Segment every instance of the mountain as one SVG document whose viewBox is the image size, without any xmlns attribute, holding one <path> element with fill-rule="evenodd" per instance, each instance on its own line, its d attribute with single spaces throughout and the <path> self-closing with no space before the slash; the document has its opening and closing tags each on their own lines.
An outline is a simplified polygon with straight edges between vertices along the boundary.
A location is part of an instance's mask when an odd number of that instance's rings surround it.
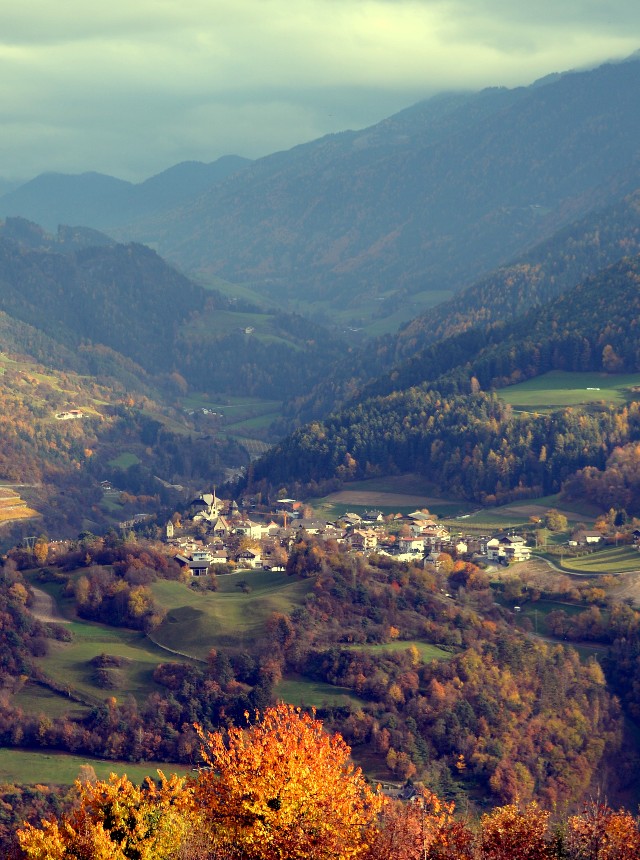
<svg viewBox="0 0 640 860">
<path fill-rule="evenodd" d="M 64 366 L 83 372 L 105 372 L 105 362 L 112 373 L 123 360 L 135 362 L 139 370 L 156 378 L 177 372 L 198 391 L 277 399 L 306 392 L 328 367 L 346 354 L 348 346 L 343 338 L 295 315 L 258 309 L 243 301 L 226 299 L 214 290 L 207 290 L 182 275 L 149 248 L 136 243 L 118 244 L 88 228 L 60 228 L 54 236 L 22 218 L 9 218 L 0 225 L 0 309 L 17 322 L 11 338 L 12 348 L 28 353 L 41 361 L 64 360 Z M 91 368 L 85 363 L 90 352 Z"/>
<path fill-rule="evenodd" d="M 0 216 L 19 216 L 42 225 L 47 229 L 54 230 L 61 224 L 82 225 L 99 229 L 108 229 L 151 214 L 155 214 L 174 207 L 197 196 L 205 190 L 245 167 L 251 161 L 237 156 L 225 156 L 210 164 L 192 161 L 178 164 L 138 184 L 128 182 L 98 173 L 90 172 L 77 175 L 46 173 L 4 194 L 0 199 Z"/>
<path fill-rule="evenodd" d="M 517 319 L 532 308 L 541 308 L 590 277 L 624 257 L 640 254 L 640 189 L 614 205 L 593 211 L 515 259 L 402 326 L 396 334 L 369 339 L 351 354 L 349 362 L 339 364 L 302 395 L 288 403 L 285 408 L 291 427 L 320 418 L 356 399 L 421 384 L 443 372 L 433 367 L 434 354 L 447 361 L 456 361 L 470 353 L 470 339 L 457 336 L 470 331 L 480 350 L 495 324 Z"/>
<path fill-rule="evenodd" d="M 29 485 L 22 493 L 30 508 L 45 517 L 39 528 L 61 535 L 76 534 L 85 527 L 99 532 L 132 514 L 113 499 L 105 505 L 99 483 L 104 478 L 141 500 L 130 503 L 155 512 L 161 504 L 175 502 L 175 484 L 200 486 L 224 481 L 225 469 L 247 465 L 249 444 L 238 443 L 236 435 L 261 440 L 261 415 L 278 409 L 278 398 L 305 390 L 329 362 L 335 362 L 346 346 L 332 334 L 292 316 L 259 311 L 227 299 L 188 280 L 146 246 L 117 244 L 89 228 L 60 228 L 55 236 L 23 218 L 11 218 L 0 224 L 0 481 Z M 252 430 L 229 431 L 222 411 L 231 402 L 225 391 L 237 399 Z M 27 519 L 15 526 L 0 515 L 0 545 L 34 529 L 33 521 Z M 247 394 L 253 394 L 259 406 L 247 409 Z M 186 395 L 209 408 L 194 409 Z"/>
<path fill-rule="evenodd" d="M 181 325 L 188 316 L 205 307 L 205 292 L 165 263 L 156 253 L 141 245 L 105 245 L 60 253 L 51 239 L 34 225 L 10 221 L 8 231 L 14 238 L 0 235 L 0 310 L 37 329 L 68 348 L 75 349 L 87 341 L 105 346 L 133 360 L 153 374 L 174 370 L 175 340 Z"/>
<path fill-rule="evenodd" d="M 530 87 L 443 96 L 420 103 L 364 131 L 337 134 L 261 159 L 167 217 L 136 225 L 133 236 L 151 243 L 184 269 L 217 275 L 234 282 L 247 282 L 277 300 L 325 301 L 330 308 L 370 316 L 380 313 L 384 302 L 386 315 L 414 293 L 457 291 L 595 208 L 608 205 L 634 190 L 639 182 L 640 110 L 636 96 L 640 82 L 640 63 L 636 60 L 582 72 L 567 73 Z"/>
</svg>

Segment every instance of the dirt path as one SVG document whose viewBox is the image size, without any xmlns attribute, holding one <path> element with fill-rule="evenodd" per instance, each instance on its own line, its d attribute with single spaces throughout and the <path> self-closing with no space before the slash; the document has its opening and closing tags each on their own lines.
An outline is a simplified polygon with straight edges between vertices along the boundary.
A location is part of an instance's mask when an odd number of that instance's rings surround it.
<svg viewBox="0 0 640 860">
<path fill-rule="evenodd" d="M 53 598 L 48 594 L 40 589 L 33 587 L 32 589 L 35 596 L 34 602 L 29 608 L 31 613 L 38 619 L 44 622 L 67 623 L 71 623 L 61 615 Z"/>
</svg>

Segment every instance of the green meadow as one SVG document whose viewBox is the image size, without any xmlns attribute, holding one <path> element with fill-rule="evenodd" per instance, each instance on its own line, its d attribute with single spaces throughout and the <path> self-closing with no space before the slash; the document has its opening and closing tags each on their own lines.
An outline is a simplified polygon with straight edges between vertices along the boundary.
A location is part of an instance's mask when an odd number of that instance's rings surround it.
<svg viewBox="0 0 640 860">
<path fill-rule="evenodd" d="M 168 649 L 203 661 L 211 648 L 226 649 L 248 648 L 264 635 L 266 622 L 273 611 L 289 613 L 296 607 L 300 606 L 312 586 L 311 580 L 298 580 L 277 572 L 243 571 L 232 574 L 226 574 L 217 578 L 219 588 L 217 592 L 195 591 L 178 582 L 158 581 L 151 586 L 155 596 L 168 611 L 164 622 L 153 634 L 154 641 Z M 244 582 L 248 591 L 241 589 Z"/>
<path fill-rule="evenodd" d="M 499 390 L 498 394 L 501 399 L 519 411 L 545 412 L 572 406 L 587 406 L 591 404 L 605 403 L 619 406 L 629 401 L 632 395 L 631 389 L 640 385 L 640 374 L 610 374 L 591 372 L 576 372 L 552 371 L 545 374 Z"/>
<path fill-rule="evenodd" d="M 350 705 L 361 706 L 364 701 L 347 688 L 309 679 L 299 676 L 289 676 L 278 683 L 275 692 L 276 698 L 294 705 L 319 708 L 325 705 L 334 706 L 343 706 Z"/>
<path fill-rule="evenodd" d="M 111 761 L 59 753 L 2 748 L 0 752 L 0 783 L 21 784 L 71 785 L 79 775 L 83 765 L 91 765 L 99 779 L 107 779 L 111 773 L 116 773 L 120 776 L 125 775 L 134 783 L 141 784 L 146 778 L 157 779 L 159 769 L 167 776 L 171 774 L 186 775 L 191 769 L 180 764 L 153 762 L 136 763 L 119 761 Z"/>
<path fill-rule="evenodd" d="M 357 651 L 381 654 L 391 654 L 404 652 L 412 647 L 416 648 L 423 662 L 430 662 L 433 660 L 449 660 L 453 655 L 449 652 L 442 649 L 434 645 L 416 640 L 397 640 L 389 643 L 379 644 L 349 645 L 344 645 L 345 649 Z"/>
</svg>

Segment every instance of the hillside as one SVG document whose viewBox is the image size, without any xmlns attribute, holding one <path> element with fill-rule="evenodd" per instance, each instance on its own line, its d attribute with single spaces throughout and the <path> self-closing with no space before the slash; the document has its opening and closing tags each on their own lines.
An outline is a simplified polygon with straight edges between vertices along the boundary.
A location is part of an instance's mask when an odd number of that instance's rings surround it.
<svg viewBox="0 0 640 860">
<path fill-rule="evenodd" d="M 238 299 L 226 299 L 215 290 L 205 289 L 182 275 L 145 245 L 120 245 L 88 228 L 62 228 L 52 237 L 35 224 L 14 217 L 0 224 L 0 310 L 17 322 L 5 335 L 4 348 L 25 352 L 44 362 L 62 361 L 62 366 L 93 374 L 112 373 L 121 378 L 132 371 L 122 366 L 132 361 L 157 381 L 177 371 L 183 379 L 164 380 L 171 394 L 187 385 L 199 391 L 279 398 L 299 395 L 308 389 L 331 363 L 340 359 L 348 348 L 343 338 L 294 315 L 258 308 Z"/>
<path fill-rule="evenodd" d="M 369 128 L 335 134 L 250 162 L 230 156 L 208 165 L 186 162 L 135 186 L 97 173 L 72 176 L 45 174 L 0 197 L 0 214 L 22 215 L 54 229 L 60 222 L 106 230 L 120 240 L 148 243 L 185 271 L 248 287 L 271 302 L 322 319 L 340 317 L 341 323 L 386 332 L 496 269 L 583 216 L 616 203 L 638 187 L 638 155 L 640 59 L 634 58 L 588 71 L 552 75 L 526 88 L 492 88 L 476 93 L 445 93 L 417 104 Z"/>
<path fill-rule="evenodd" d="M 53 236 L 25 219 L 16 218 L 0 223 L 0 383 L 4 427 L 0 449 L 0 481 L 32 485 L 25 498 L 31 509 L 43 517 L 41 528 L 56 534 L 75 534 L 84 528 L 98 532 L 141 511 L 156 512 L 173 498 L 170 484 L 198 487 L 224 480 L 226 471 L 248 464 L 250 454 L 264 450 L 270 420 L 278 415 L 282 398 L 299 394 L 347 350 L 343 340 L 298 317 L 257 309 L 240 301 L 231 301 L 186 279 L 150 249 L 140 245 L 120 245 L 88 228 L 62 228 Z M 99 480 L 108 480 L 131 496 L 145 499 L 132 509 L 103 497 Z"/>
<path fill-rule="evenodd" d="M 516 413 L 491 390 L 553 369 L 618 373 L 640 371 L 640 356 L 635 332 L 640 318 L 640 257 L 622 260 L 544 307 L 537 308 L 512 323 L 499 323 L 487 331 L 471 330 L 426 349 L 419 356 L 369 387 L 369 394 L 342 411 L 302 428 L 287 438 L 255 466 L 254 480 L 288 488 L 289 492 L 314 492 L 322 484 L 402 471 L 426 474 L 441 487 L 483 503 L 559 491 L 563 481 L 585 466 L 603 467 L 608 452 L 638 438 L 640 409 L 637 393 L 628 391 L 628 405 L 616 408 L 605 404 L 585 410 L 569 409 L 544 414 Z"/>
<path fill-rule="evenodd" d="M 158 219 L 134 231 L 137 239 L 156 243 L 161 252 L 187 269 L 210 272 L 235 282 L 248 282 L 280 300 L 324 300 L 330 309 L 350 309 L 355 318 L 386 314 L 413 293 L 459 289 L 587 212 L 621 197 L 636 188 L 639 114 L 636 95 L 640 77 L 640 62 L 634 61 L 580 73 L 570 73 L 533 87 L 436 98 L 419 104 L 371 128 L 332 136 L 260 160 L 164 221 Z"/>
</svg>

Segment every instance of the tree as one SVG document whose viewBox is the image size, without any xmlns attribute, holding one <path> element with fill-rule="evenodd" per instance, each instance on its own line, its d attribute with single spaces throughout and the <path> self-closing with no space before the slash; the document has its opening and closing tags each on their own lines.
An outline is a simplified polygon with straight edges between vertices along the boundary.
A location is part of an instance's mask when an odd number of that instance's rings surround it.
<svg viewBox="0 0 640 860">
<path fill-rule="evenodd" d="M 349 761 L 350 749 L 339 734 L 329 736 L 315 717 L 289 705 L 280 704 L 266 710 L 259 721 L 245 729 L 232 727 L 226 734 L 199 732 L 202 743 L 202 758 L 209 769 L 201 773 L 195 788 L 196 802 L 200 805 L 212 843 L 220 851 L 229 851 L 229 857 L 245 857 L 254 860 L 350 860 L 363 854 L 373 833 L 376 817 L 383 799 L 368 787 L 360 770 Z"/>
<path fill-rule="evenodd" d="M 594 800 L 587 804 L 581 814 L 569 818 L 568 825 L 567 840 L 570 856 L 583 860 L 636 860 L 640 854 L 640 833 L 637 822 L 629 812 L 623 810 L 615 811 L 600 801 Z"/>
<path fill-rule="evenodd" d="M 522 810 L 515 804 L 498 808 L 482 816 L 480 841 L 484 860 L 530 860 L 534 858 L 541 860 L 546 857 L 551 857 L 551 850 L 547 837 L 549 813 L 539 808 L 536 803 L 532 803 Z"/>
<path fill-rule="evenodd" d="M 454 804 L 442 802 L 431 792 L 422 789 L 410 803 L 388 802 L 383 811 L 375 838 L 366 856 L 366 860 L 458 860 L 471 860 L 476 856 L 474 850 L 474 836 L 465 823 L 454 818 Z"/>
<path fill-rule="evenodd" d="M 145 787 L 134 786 L 125 776 L 121 777 L 112 774 L 109 781 L 76 781 L 75 787 L 78 800 L 73 811 L 59 820 L 43 821 L 41 828 L 27 824 L 18 833 L 19 844 L 29 860 L 66 860 L 70 858 L 90 858 L 94 860 L 171 860 L 196 824 L 196 815 L 191 802 L 191 793 L 184 780 L 173 775 L 168 781 L 161 772 L 159 788 L 148 780 Z"/>
<path fill-rule="evenodd" d="M 550 509 L 545 512 L 544 521 L 545 527 L 554 532 L 565 531 L 568 527 L 568 521 L 566 516 L 555 509 Z"/>
<path fill-rule="evenodd" d="M 34 548 L 34 554 L 36 561 L 39 566 L 46 564 L 49 551 L 49 547 L 47 539 L 41 536 L 35 543 Z"/>
</svg>

